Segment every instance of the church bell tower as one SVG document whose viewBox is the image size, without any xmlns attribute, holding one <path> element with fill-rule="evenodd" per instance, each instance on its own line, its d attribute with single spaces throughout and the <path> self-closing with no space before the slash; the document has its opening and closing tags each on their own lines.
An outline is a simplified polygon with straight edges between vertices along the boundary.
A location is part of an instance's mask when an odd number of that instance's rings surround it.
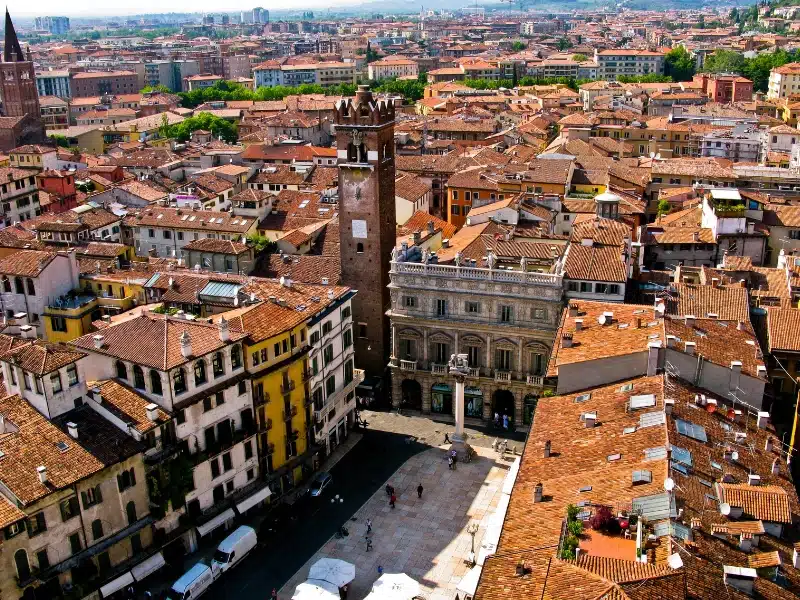
<svg viewBox="0 0 800 600">
<path fill-rule="evenodd" d="M 5 19 L 5 33 L 3 61 L 0 65 L 0 81 L 3 103 L 3 115 L 9 117 L 19 117 L 30 115 L 37 121 L 41 118 L 39 101 L 36 86 L 34 67 L 29 49 L 27 55 L 23 53 L 13 24 L 7 9 Z"/>
<path fill-rule="evenodd" d="M 394 104 L 375 101 L 368 86 L 359 85 L 355 100 L 340 101 L 335 110 L 335 122 L 339 176 L 339 200 L 341 283 L 358 291 L 353 300 L 353 333 L 357 366 L 366 370 L 369 375 L 382 375 L 389 359 L 389 321 L 386 315 L 390 302 L 388 286 L 391 255 L 396 239 L 395 195 L 394 124 Z"/>
</svg>

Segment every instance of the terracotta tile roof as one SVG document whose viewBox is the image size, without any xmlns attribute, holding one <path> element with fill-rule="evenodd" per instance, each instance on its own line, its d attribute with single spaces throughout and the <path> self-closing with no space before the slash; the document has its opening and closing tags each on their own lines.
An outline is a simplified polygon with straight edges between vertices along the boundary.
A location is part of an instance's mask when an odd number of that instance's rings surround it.
<svg viewBox="0 0 800 600">
<path fill-rule="evenodd" d="M 145 286 L 159 291 L 161 300 L 168 304 L 200 304 L 200 292 L 211 283 L 232 283 L 241 286 L 246 282 L 246 277 L 235 274 L 229 274 L 206 272 L 197 272 L 188 269 L 180 271 L 166 271 L 154 273 L 150 280 L 146 282 Z"/>
<path fill-rule="evenodd" d="M 274 184 L 293 185 L 299 185 L 305 182 L 310 173 L 293 170 L 292 165 L 276 164 L 278 165 L 266 165 L 262 170 L 255 173 L 248 181 L 249 184 L 259 183 L 264 184 L 270 183 Z"/>
<path fill-rule="evenodd" d="M 652 166 L 652 176 L 668 176 L 672 175 L 683 176 L 690 176 L 700 178 L 725 179 L 736 179 L 736 175 L 732 168 L 723 165 L 713 159 L 697 158 L 678 158 L 659 161 L 654 162 Z"/>
<path fill-rule="evenodd" d="M 88 334 L 69 342 L 81 349 L 99 353 L 163 371 L 188 363 L 195 357 L 206 355 L 243 338 L 245 334 L 231 331 L 230 342 L 221 342 L 219 334 L 219 329 L 216 325 L 147 313 L 136 318 L 125 321 L 103 330 L 103 343 L 100 349 L 95 348 L 94 334 Z M 184 332 L 188 333 L 191 339 L 193 355 L 188 359 L 181 354 L 180 338 Z"/>
<path fill-rule="evenodd" d="M 748 558 L 748 566 L 755 569 L 772 567 L 776 567 L 781 565 L 780 553 L 777 551 L 762 552 L 751 555 Z"/>
<path fill-rule="evenodd" d="M 506 230 L 493 221 L 489 221 L 476 225 L 465 226 L 460 229 L 451 238 L 448 248 L 443 247 L 436 252 L 440 263 L 447 263 L 453 261 L 457 252 L 461 252 L 463 259 L 477 260 L 480 265 L 482 258 L 486 253 L 487 247 L 485 242 L 488 236 L 499 234 L 505 235 Z"/>
<path fill-rule="evenodd" d="M 334 255 L 316 255 L 312 254 L 298 255 L 291 255 L 289 261 L 285 260 L 283 256 L 272 254 L 267 259 L 264 272 L 258 273 L 266 277 L 277 278 L 284 276 L 288 277 L 295 281 L 309 283 L 320 283 L 323 278 L 328 278 L 331 283 L 337 283 L 341 276 L 341 268 L 340 259 L 338 253 Z"/>
<path fill-rule="evenodd" d="M 763 222 L 769 226 L 796 227 L 800 227 L 800 206 L 769 204 L 765 207 Z"/>
<path fill-rule="evenodd" d="M 121 221 L 121 217 L 104 208 L 85 205 L 78 210 L 73 209 L 62 213 L 46 213 L 24 222 L 23 226 L 32 231 L 50 231 L 59 232 L 78 231 L 85 228 L 93 230 L 105 227 Z"/>
<path fill-rule="evenodd" d="M 579 214 L 574 221 L 570 241 L 576 244 L 580 244 L 585 239 L 591 239 L 595 244 L 611 246 L 622 246 L 625 239 L 632 239 L 632 231 L 629 225 L 622 222 L 610 219 L 599 217 L 593 214 Z"/>
<path fill-rule="evenodd" d="M 160 426 L 170 419 L 170 415 L 160 408 L 156 411 L 157 418 L 155 422 L 148 419 L 146 407 L 152 403 L 150 399 L 118 380 L 110 379 L 101 381 L 87 383 L 92 398 L 126 424 L 134 428 L 141 433 L 146 433 Z"/>
<path fill-rule="evenodd" d="M 719 483 L 718 487 L 720 491 L 720 501 L 742 509 L 745 515 L 759 520 L 784 523 L 792 523 L 792 515 L 790 507 L 789 496 L 784 488 L 777 486 Z"/>
<path fill-rule="evenodd" d="M 738 286 L 715 286 L 678 283 L 673 285 L 672 298 L 666 304 L 667 314 L 679 316 L 693 315 L 697 317 L 705 317 L 710 313 L 717 314 L 718 319 L 726 321 L 740 321 L 749 322 L 749 303 L 746 289 Z"/>
<path fill-rule="evenodd" d="M 410 173 L 398 172 L 395 181 L 395 195 L 411 202 L 418 200 L 432 191 L 431 185 L 427 183 L 418 177 Z"/>
<path fill-rule="evenodd" d="M 788 308 L 769 307 L 767 310 L 767 340 L 770 352 L 783 351 L 800 351 L 800 309 Z"/>
<path fill-rule="evenodd" d="M 124 219 L 124 225 L 131 227 L 155 227 L 188 230 L 194 229 L 217 233 L 224 233 L 245 234 L 254 226 L 254 219 L 247 217 L 239 217 L 227 212 L 200 210 L 195 211 L 186 209 L 149 206 L 129 213 Z"/>
<path fill-rule="evenodd" d="M 673 335 L 678 338 L 677 349 L 683 351 L 685 342 L 696 342 L 696 353 L 716 364 L 729 368 L 732 361 L 742 361 L 742 373 L 753 377 L 759 377 L 758 366 L 765 366 L 761 349 L 753 328 L 748 322 L 743 322 L 740 329 L 736 322 L 711 319 L 697 318 L 692 326 L 688 326 L 683 319 L 666 317 L 664 322 L 667 335 Z"/>
<path fill-rule="evenodd" d="M 578 306 L 578 316 L 569 316 L 569 306 L 563 310 L 547 374 L 557 375 L 559 366 L 647 351 L 649 343 L 659 342 L 663 345 L 665 341 L 664 324 L 652 306 L 583 301 L 570 301 L 570 305 Z M 607 312 L 613 312 L 612 324 L 600 325 L 597 319 Z M 572 347 L 564 347 L 561 340 L 564 334 L 572 334 Z M 576 329 L 576 319 L 582 319 L 581 331 Z"/>
<path fill-rule="evenodd" d="M 442 230 L 442 239 L 451 239 L 457 230 L 457 227 L 433 215 L 424 211 L 417 211 L 402 225 L 397 230 L 398 236 L 408 235 L 418 231 L 421 232 L 427 231 L 428 223 L 432 222 L 435 230 Z"/>
<path fill-rule="evenodd" d="M 76 249 L 76 254 L 80 257 L 103 257 L 114 258 L 124 253 L 126 248 L 125 244 L 120 243 L 100 242 L 90 242 L 87 246 Z"/>
<path fill-rule="evenodd" d="M 40 376 L 50 373 L 75 362 L 87 356 L 84 352 L 77 351 L 73 348 L 66 345 L 47 342 L 43 340 L 36 340 L 32 342 L 17 346 L 1 355 L 0 359 L 18 366 L 24 370 Z"/>
<path fill-rule="evenodd" d="M 756 521 L 744 521 L 721 523 L 712 525 L 711 530 L 712 534 L 717 533 L 728 535 L 738 535 L 744 533 L 762 535 L 766 532 L 762 521 L 758 520 Z"/>
<path fill-rule="evenodd" d="M 237 255 L 247 252 L 248 248 L 247 244 L 226 240 L 211 238 L 202 238 L 200 239 L 191 241 L 182 248 L 185 250 L 190 250 Z"/>
<path fill-rule="evenodd" d="M 120 453 L 132 455 L 143 448 L 132 438 L 109 423 L 88 407 L 82 407 L 79 426 L 89 423 L 91 427 L 85 427 L 80 431 L 81 441 L 71 438 L 66 431 L 57 425 L 60 421 L 49 421 L 17 394 L 0 399 L 0 413 L 5 419 L 7 433 L 0 435 L 0 450 L 4 455 L 0 462 L 0 482 L 24 505 L 31 504 L 57 490 L 64 489 L 118 461 Z M 48 483 L 41 484 L 37 471 L 38 466 L 46 466 Z M 103 450 L 103 445 L 91 442 L 102 434 L 107 450 Z M 63 415 L 70 420 L 77 417 L 74 410 Z M 63 452 L 57 445 L 66 446 Z"/>
<path fill-rule="evenodd" d="M 624 283 L 627 279 L 626 268 L 621 256 L 620 248 L 612 246 L 584 246 L 576 243 L 570 245 L 564 265 L 564 276 L 569 279 Z"/>
<path fill-rule="evenodd" d="M 312 190 L 322 191 L 333 188 L 337 188 L 338 184 L 338 167 L 327 167 L 318 165 L 312 170 L 310 179 L 306 181 L 306 186 L 310 186 Z"/>
<path fill-rule="evenodd" d="M 37 277 L 49 264 L 58 254 L 54 252 L 24 249 L 0 259 L 0 274 L 9 275 L 16 275 L 28 277 Z"/>
<path fill-rule="evenodd" d="M 699 206 L 682 210 L 659 216 L 654 224 L 663 227 L 671 226 L 680 227 L 700 227 L 702 214 L 702 208 Z"/>
<path fill-rule="evenodd" d="M 648 228 L 648 232 L 651 242 L 655 244 L 716 244 L 712 230 L 708 228 L 677 226 L 672 227 L 664 227 L 660 230 L 653 228 Z"/>
<path fill-rule="evenodd" d="M 0 527 L 4 528 L 14 523 L 23 519 L 27 516 L 23 511 L 13 504 L 4 496 L 0 496 Z"/>
<path fill-rule="evenodd" d="M 335 216 L 338 204 L 323 202 L 323 196 L 320 192 L 308 191 L 280 190 L 274 201 L 272 211 L 258 223 L 258 230 L 281 231 L 291 231 L 312 224 L 327 220 Z"/>
</svg>

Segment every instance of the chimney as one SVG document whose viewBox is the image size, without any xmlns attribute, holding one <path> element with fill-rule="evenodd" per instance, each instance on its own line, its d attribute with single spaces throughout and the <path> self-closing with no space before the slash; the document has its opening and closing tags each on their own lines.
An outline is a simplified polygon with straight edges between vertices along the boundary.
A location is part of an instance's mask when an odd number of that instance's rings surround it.
<svg viewBox="0 0 800 600">
<path fill-rule="evenodd" d="M 666 415 L 671 415 L 675 404 L 675 400 L 671 398 L 666 398 L 664 401 L 664 411 Z"/>
<path fill-rule="evenodd" d="M 692 238 L 693 242 L 699 242 L 699 232 L 693 232 L 692 234 Z"/>
<path fill-rule="evenodd" d="M 748 476 L 748 484 L 752 486 L 759 486 L 761 482 L 761 479 L 759 475 L 752 473 L 751 472 Z"/>
<path fill-rule="evenodd" d="M 770 413 L 765 411 L 759 411 L 757 415 L 757 425 L 759 429 L 766 429 L 769 422 L 770 417 Z"/>
<path fill-rule="evenodd" d="M 39 479 L 40 483 L 44 485 L 48 482 L 47 470 L 45 466 L 41 465 L 41 466 L 37 467 L 37 472 Z"/>
<path fill-rule="evenodd" d="M 677 337 L 671 334 L 666 336 L 667 346 L 668 348 L 673 349 L 676 347 L 677 343 Z"/>
<path fill-rule="evenodd" d="M 758 365 L 757 368 L 757 376 L 760 378 L 766 378 L 767 376 L 767 371 L 766 366 L 762 365 Z"/>
<path fill-rule="evenodd" d="M 192 356 L 192 351 L 191 338 L 188 331 L 184 330 L 180 337 L 180 344 L 182 356 L 185 358 L 188 358 Z"/>
<path fill-rule="evenodd" d="M 578 314 L 578 305 L 570 302 L 569 307 L 569 313 L 568 313 L 570 317 L 576 317 Z"/>
<path fill-rule="evenodd" d="M 432 220 L 427 222 L 427 230 L 428 234 L 433 234 L 435 230 L 434 223 Z"/>
<path fill-rule="evenodd" d="M 700 519 L 698 518 L 692 518 L 690 522 L 690 525 L 691 529 L 696 530 L 700 529 L 702 523 Z"/>
<path fill-rule="evenodd" d="M 334 298 L 334 294 L 333 290 L 328 290 L 327 295 L 327 296 L 329 300 L 333 300 Z"/>
<path fill-rule="evenodd" d="M 99 334 L 94 336 L 93 335 L 93 340 L 95 349 L 101 349 L 103 345 L 104 341 L 104 336 Z"/>
<path fill-rule="evenodd" d="M 795 569 L 800 569 L 800 542 L 794 543 L 793 558 L 793 565 Z"/>
<path fill-rule="evenodd" d="M 154 423 L 158 421 L 158 405 L 154 403 L 151 403 L 145 406 L 147 418 L 150 422 L 154 422 Z"/>
<path fill-rule="evenodd" d="M 771 467 L 771 473 L 774 475 L 779 475 L 780 471 L 780 467 L 779 458 L 776 457 L 773 461 Z"/>
<path fill-rule="evenodd" d="M 748 234 L 752 234 L 754 233 L 754 229 L 755 223 L 751 221 L 749 222 L 747 222 L 747 232 Z"/>
<path fill-rule="evenodd" d="M 652 342 L 648 344 L 648 353 L 647 376 L 651 377 L 656 375 L 658 370 L 660 342 Z"/>
<path fill-rule="evenodd" d="M 592 412 L 590 413 L 584 413 L 583 416 L 584 424 L 585 428 L 594 428 L 596 424 L 597 416 L 597 412 Z"/>
<path fill-rule="evenodd" d="M 327 277 L 323 277 L 322 280 L 322 285 L 329 285 L 329 278 Z"/>
<path fill-rule="evenodd" d="M 771 452 L 773 448 L 773 440 L 771 436 L 770 436 L 766 438 L 764 447 L 764 451 L 767 452 Z"/>
<path fill-rule="evenodd" d="M 729 391 L 734 392 L 739 386 L 741 375 L 742 365 L 742 361 L 731 361 L 730 369 L 731 369 L 729 388 Z"/>
<path fill-rule="evenodd" d="M 573 335 L 570 333 L 566 333 L 562 335 L 562 348 L 571 348 L 573 344 Z"/>
<path fill-rule="evenodd" d="M 712 287 L 714 288 L 718 288 L 719 286 L 719 278 L 712 278 Z"/>
<path fill-rule="evenodd" d="M 696 343 L 694 342 L 687 342 L 689 341 L 685 342 L 685 353 L 689 355 L 694 355 L 696 351 Z"/>
<path fill-rule="evenodd" d="M 581 331 L 583 326 L 583 319 L 575 319 L 575 327 L 576 331 Z"/>
<path fill-rule="evenodd" d="M 27 339 L 36 339 L 36 331 L 32 326 L 28 325 L 22 325 L 19 329 L 22 338 Z"/>
<path fill-rule="evenodd" d="M 542 502 L 543 492 L 543 483 L 536 483 L 534 490 L 534 497 L 533 499 L 534 503 L 538 503 Z"/>
<path fill-rule="evenodd" d="M 442 248 L 449 248 L 450 244 L 450 242 L 449 238 L 446 238 L 442 240 Z"/>
<path fill-rule="evenodd" d="M 605 311 L 603 312 L 603 316 L 605 319 L 605 325 L 611 325 L 613 322 L 613 312 L 611 311 Z"/>
<path fill-rule="evenodd" d="M 549 458 L 551 453 L 551 442 L 552 441 L 548 440 L 545 443 L 544 448 L 544 452 L 543 454 L 544 458 Z"/>
<path fill-rule="evenodd" d="M 635 328 L 637 329 L 641 329 L 642 327 L 642 318 L 637 316 L 635 319 Z"/>
<path fill-rule="evenodd" d="M 74 439 L 78 439 L 79 435 L 78 430 L 78 425 L 75 423 L 70 421 L 66 423 L 69 435 Z"/>
<path fill-rule="evenodd" d="M 753 545 L 753 534 L 746 532 L 741 532 L 739 540 L 739 549 L 744 552 L 748 553 L 752 551 Z"/>
<path fill-rule="evenodd" d="M 693 315 L 685 315 L 685 325 L 688 327 L 694 327 L 696 317 Z"/>
<path fill-rule="evenodd" d="M 229 323 L 223 315 L 219 322 L 219 337 L 222 342 L 228 342 L 230 338 Z"/>
<path fill-rule="evenodd" d="M 421 232 L 417 231 L 416 230 L 413 234 L 413 240 L 414 244 L 416 244 L 420 243 L 421 239 Z"/>
<path fill-rule="evenodd" d="M 738 321 L 737 324 L 737 330 L 741 331 L 745 329 L 744 323 L 742 321 Z"/>
</svg>

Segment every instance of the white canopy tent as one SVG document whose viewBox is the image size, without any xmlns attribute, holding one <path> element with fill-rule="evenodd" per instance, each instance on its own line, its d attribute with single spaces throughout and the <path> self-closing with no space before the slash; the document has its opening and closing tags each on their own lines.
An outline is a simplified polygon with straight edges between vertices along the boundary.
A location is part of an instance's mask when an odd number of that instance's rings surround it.
<svg viewBox="0 0 800 600">
<path fill-rule="evenodd" d="M 321 558 L 311 567 L 308 575 L 309 579 L 326 581 L 340 587 L 352 582 L 355 577 L 355 565 L 342 560 L 331 558 Z"/>
<path fill-rule="evenodd" d="M 420 593 L 420 584 L 404 573 L 385 573 L 374 583 L 370 596 L 375 594 L 377 598 L 384 600 L 410 600 Z"/>
<path fill-rule="evenodd" d="M 339 590 L 337 586 L 326 581 L 309 579 L 297 586 L 291 600 L 340 600 Z"/>
</svg>

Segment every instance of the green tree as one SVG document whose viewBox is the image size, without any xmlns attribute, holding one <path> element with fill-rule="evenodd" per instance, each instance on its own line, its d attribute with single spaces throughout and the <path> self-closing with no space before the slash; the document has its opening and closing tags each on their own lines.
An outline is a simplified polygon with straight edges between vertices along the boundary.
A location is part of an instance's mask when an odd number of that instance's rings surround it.
<svg viewBox="0 0 800 600">
<path fill-rule="evenodd" d="M 192 132 L 201 129 L 211 131 L 215 137 L 221 136 L 223 140 L 229 143 L 235 143 L 238 138 L 237 127 L 234 123 L 227 121 L 207 112 L 201 112 L 179 123 L 166 127 L 163 132 L 160 126 L 159 131 L 161 136 L 167 138 L 176 138 L 179 142 L 184 142 L 190 139 Z"/>
<path fill-rule="evenodd" d="M 558 47 L 559 51 L 564 51 L 573 46 L 572 42 L 567 38 L 563 37 L 559 39 L 558 43 Z"/>
<path fill-rule="evenodd" d="M 584 62 L 588 60 L 588 58 L 586 54 L 578 53 L 572 55 L 572 60 L 576 62 Z"/>
<path fill-rule="evenodd" d="M 520 41 L 516 41 L 512 43 L 512 50 L 516 52 L 519 52 L 527 48 L 527 45 Z"/>
<path fill-rule="evenodd" d="M 685 47 L 681 46 L 677 46 L 667 53 L 665 57 L 665 74 L 669 76 L 675 81 L 690 81 L 695 72 L 695 61 Z"/>
<path fill-rule="evenodd" d="M 172 94 L 172 90 L 166 86 L 162 85 L 158 85 L 154 86 L 146 86 L 140 90 L 140 93 L 143 94 L 154 92 L 166 93 L 167 94 Z"/>
<path fill-rule="evenodd" d="M 424 90 L 426 83 L 422 82 L 418 79 L 416 80 L 400 80 L 394 79 L 384 80 L 373 88 L 375 91 L 402 95 L 407 101 L 416 101 L 424 97 Z"/>
<path fill-rule="evenodd" d="M 704 71 L 715 73 L 742 73 L 745 60 L 742 54 L 738 52 L 729 50 L 717 49 L 715 52 L 706 58 L 704 66 Z"/>
<path fill-rule="evenodd" d="M 671 205 L 666 199 L 659 201 L 657 208 L 657 212 L 659 216 L 669 213 L 671 209 Z"/>
<path fill-rule="evenodd" d="M 277 243 L 268 239 L 269 238 L 256 233 L 247 237 L 247 241 L 253 246 L 256 255 L 259 255 L 263 253 L 273 253 L 277 248 Z"/>
<path fill-rule="evenodd" d="M 57 146 L 62 147 L 69 148 L 70 146 L 68 139 L 64 135 L 53 134 L 48 137 L 55 142 Z"/>
</svg>

